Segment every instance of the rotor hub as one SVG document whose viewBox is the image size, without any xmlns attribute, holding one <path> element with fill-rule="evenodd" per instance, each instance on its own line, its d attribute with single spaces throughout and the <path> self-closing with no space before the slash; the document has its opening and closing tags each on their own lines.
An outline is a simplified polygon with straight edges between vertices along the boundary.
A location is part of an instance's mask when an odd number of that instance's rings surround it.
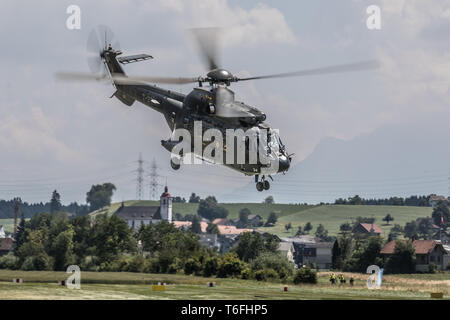
<svg viewBox="0 0 450 320">
<path fill-rule="evenodd" d="M 218 82 L 229 83 L 234 81 L 235 79 L 235 77 L 228 71 L 224 69 L 219 68 L 211 71 L 207 74 L 207 77 L 210 82 Z"/>
</svg>

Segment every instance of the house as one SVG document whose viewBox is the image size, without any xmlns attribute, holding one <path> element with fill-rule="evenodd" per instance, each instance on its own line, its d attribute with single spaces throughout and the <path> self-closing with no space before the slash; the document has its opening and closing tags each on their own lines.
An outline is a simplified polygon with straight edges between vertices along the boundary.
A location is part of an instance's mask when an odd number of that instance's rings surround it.
<svg viewBox="0 0 450 320">
<path fill-rule="evenodd" d="M 289 261 L 295 264 L 294 258 L 294 254 L 295 250 L 293 245 L 292 242 L 280 242 L 279 244 L 278 251 L 284 256 L 286 256 Z"/>
<path fill-rule="evenodd" d="M 416 263 L 416 271 L 421 272 L 427 272 L 428 270 L 429 264 L 434 263 L 439 270 L 445 268 L 444 263 L 444 257 L 447 253 L 443 246 L 439 241 L 433 240 L 416 240 L 412 242 L 415 249 Z M 380 253 L 385 261 L 390 256 L 395 253 L 394 252 L 396 240 L 387 243 L 383 248 Z"/>
<path fill-rule="evenodd" d="M 172 197 L 168 191 L 168 187 L 166 185 L 165 190 L 161 195 L 160 200 L 160 206 L 125 206 L 123 202 L 119 209 L 115 213 L 119 217 L 125 220 L 130 228 L 136 230 L 142 225 L 146 225 L 160 222 L 163 220 L 170 222 L 172 222 Z"/>
<path fill-rule="evenodd" d="M 332 265 L 332 249 L 334 245 L 334 242 L 316 242 L 316 260 L 315 262 L 318 269 L 330 269 Z"/>
<path fill-rule="evenodd" d="M 447 203 L 449 202 L 449 199 L 444 196 L 440 195 L 436 195 L 434 194 L 429 196 L 429 205 L 433 207 L 434 208 L 440 202 L 438 201 L 443 201 Z"/>
<path fill-rule="evenodd" d="M 443 245 L 443 247 L 445 250 L 447 254 L 445 256 L 444 254 L 443 261 L 443 265 L 446 270 L 449 266 L 450 262 L 450 245 Z"/>
<path fill-rule="evenodd" d="M 3 225 L 0 225 L 0 239 L 5 238 L 6 238 L 6 235 Z"/>
<path fill-rule="evenodd" d="M 374 235 L 379 236 L 382 234 L 384 234 L 384 231 L 379 227 L 375 224 L 371 223 L 358 223 L 353 229 L 353 233 L 364 235 Z"/>
<path fill-rule="evenodd" d="M 218 235 L 216 234 L 200 234 L 199 237 L 199 241 L 202 245 L 213 249 L 220 250 L 220 243 L 218 240 Z"/>
<path fill-rule="evenodd" d="M 280 238 L 281 241 L 284 242 L 292 243 L 294 250 L 294 260 L 297 266 L 315 264 L 317 269 L 328 269 L 331 267 L 332 259 L 332 248 L 335 242 L 321 242 L 320 239 L 313 237 L 309 235 L 302 235 L 297 237 L 285 238 Z"/>
<path fill-rule="evenodd" d="M 13 250 L 14 248 L 14 240 L 11 238 L 0 238 L 0 256 L 7 254 Z"/>
<path fill-rule="evenodd" d="M 237 242 L 239 239 L 240 234 L 247 232 L 253 232 L 253 230 L 251 229 L 242 228 L 238 228 L 235 226 L 221 225 L 217 225 L 218 229 L 220 233 L 219 239 L 220 247 L 220 252 L 224 253 L 231 249 Z"/>
</svg>

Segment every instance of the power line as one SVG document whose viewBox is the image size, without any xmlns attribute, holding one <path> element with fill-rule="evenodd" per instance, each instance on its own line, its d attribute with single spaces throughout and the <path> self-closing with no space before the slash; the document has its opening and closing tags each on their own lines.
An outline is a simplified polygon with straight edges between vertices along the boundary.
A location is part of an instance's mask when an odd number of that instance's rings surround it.
<svg viewBox="0 0 450 320">
<path fill-rule="evenodd" d="M 139 156 L 138 163 L 137 175 L 136 182 L 136 197 L 137 199 L 142 200 L 143 187 L 144 181 L 144 171 L 143 164 L 144 162 L 142 158 L 142 154 L 140 152 Z"/>
<path fill-rule="evenodd" d="M 158 179 L 160 176 L 158 173 L 158 167 L 155 159 L 153 158 L 150 170 L 150 175 L 149 173 L 150 181 L 149 185 L 150 187 L 150 200 L 157 200 L 156 198 L 156 194 L 158 185 L 161 185 L 158 183 Z"/>
</svg>

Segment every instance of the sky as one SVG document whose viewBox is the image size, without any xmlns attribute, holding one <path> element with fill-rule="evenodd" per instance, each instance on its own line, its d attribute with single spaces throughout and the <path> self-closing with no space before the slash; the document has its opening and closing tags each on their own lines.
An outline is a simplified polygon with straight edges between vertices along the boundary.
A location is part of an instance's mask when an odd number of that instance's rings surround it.
<svg viewBox="0 0 450 320">
<path fill-rule="evenodd" d="M 0 38 L 2 42 L 0 88 L 0 198 L 7 199 L 17 196 L 28 202 L 48 201 L 54 188 L 60 192 L 64 204 L 72 201 L 85 202 L 85 194 L 93 183 L 113 182 L 117 187 L 113 201 L 136 199 L 136 172 L 138 155 L 142 153 L 147 174 L 153 158 L 159 166 L 159 195 L 166 181 L 172 194 L 187 197 L 192 191 L 203 196 L 214 194 L 217 198 L 248 185 L 254 178 L 243 176 L 227 168 L 208 164 L 185 166 L 176 172 L 170 169 L 168 153 L 159 143 L 171 135 L 163 116 L 138 103 L 128 108 L 116 99 L 108 99 L 114 91 L 112 86 L 99 83 L 62 83 L 55 80 L 53 74 L 59 71 L 87 72 L 86 43 L 90 31 L 101 23 L 110 27 L 125 54 L 146 53 L 155 56 L 153 60 L 126 66 L 125 71 L 131 75 L 203 76 L 206 71 L 189 36 L 188 29 L 198 27 L 220 27 L 221 65 L 239 77 L 284 72 L 373 59 L 378 59 L 383 67 L 375 71 L 238 83 L 231 85 L 237 99 L 264 111 L 271 126 L 280 130 L 280 134 L 290 153 L 295 153 L 294 163 L 299 163 L 312 154 L 319 143 L 328 137 L 345 140 L 352 140 L 387 126 L 407 126 L 421 121 L 424 133 L 435 125 L 434 119 L 450 119 L 450 53 L 448 39 L 450 27 L 450 0 L 422 0 L 270 1 L 203 0 L 43 1 L 36 2 L 3 0 L 0 4 Z M 81 8 L 81 30 L 70 30 L 66 28 L 67 7 L 74 4 Z M 366 25 L 368 6 L 374 4 L 381 8 L 381 30 L 369 30 Z M 189 85 L 167 87 L 187 94 L 193 87 Z M 149 180 L 146 175 L 143 198 L 150 198 Z M 288 201 L 297 202 L 294 194 Z"/>
</svg>

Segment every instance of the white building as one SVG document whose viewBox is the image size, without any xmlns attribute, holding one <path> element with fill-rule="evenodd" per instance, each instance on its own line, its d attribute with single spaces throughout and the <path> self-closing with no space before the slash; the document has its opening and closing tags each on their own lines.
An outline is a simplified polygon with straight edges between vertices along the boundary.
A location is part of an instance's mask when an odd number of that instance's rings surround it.
<svg viewBox="0 0 450 320">
<path fill-rule="evenodd" d="M 6 235 L 3 225 L 0 225 L 0 239 L 5 238 L 6 238 Z"/>
<path fill-rule="evenodd" d="M 139 229 L 141 225 L 145 225 L 157 223 L 163 220 L 170 222 L 172 222 L 172 197 L 168 191 L 168 187 L 166 185 L 165 190 L 161 195 L 160 200 L 160 206 L 125 206 L 123 202 L 122 205 L 116 212 L 117 216 L 125 220 L 130 228 L 135 229 Z"/>
</svg>

